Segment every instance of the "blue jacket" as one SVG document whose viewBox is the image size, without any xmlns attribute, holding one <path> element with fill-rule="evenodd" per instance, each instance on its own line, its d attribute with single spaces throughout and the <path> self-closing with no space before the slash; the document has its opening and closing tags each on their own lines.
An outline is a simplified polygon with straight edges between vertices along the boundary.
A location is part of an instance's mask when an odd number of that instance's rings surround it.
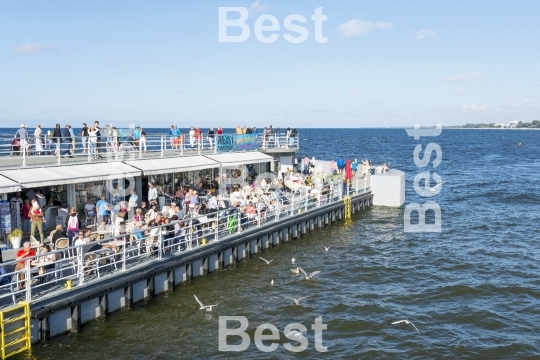
<svg viewBox="0 0 540 360">
<path fill-rule="evenodd" d="M 345 160 L 343 158 L 339 158 L 336 163 L 337 163 L 337 166 L 340 167 L 344 167 L 345 165 Z"/>
</svg>

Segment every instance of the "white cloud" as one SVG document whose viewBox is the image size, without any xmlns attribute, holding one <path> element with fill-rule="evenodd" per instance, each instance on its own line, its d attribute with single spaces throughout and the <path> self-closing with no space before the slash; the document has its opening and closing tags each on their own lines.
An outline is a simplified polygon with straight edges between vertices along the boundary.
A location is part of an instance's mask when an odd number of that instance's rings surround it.
<svg viewBox="0 0 540 360">
<path fill-rule="evenodd" d="M 16 46 L 11 49 L 12 53 L 21 54 L 27 54 L 34 53 L 54 47 L 53 44 L 47 43 L 29 43 L 17 46 Z"/>
<path fill-rule="evenodd" d="M 463 105 L 462 108 L 464 112 L 482 111 L 487 110 L 487 106 L 483 105 L 479 105 L 469 104 L 467 105 Z"/>
<path fill-rule="evenodd" d="M 356 89 L 349 89 L 348 92 L 350 94 L 357 94 L 358 92 L 358 90 Z"/>
<path fill-rule="evenodd" d="M 260 4 L 258 0 L 256 1 L 250 5 L 249 9 L 248 7 L 249 16 L 254 16 L 260 13 L 268 11 L 270 9 L 268 6 Z"/>
<path fill-rule="evenodd" d="M 463 81 L 468 80 L 481 79 L 486 77 L 486 75 L 478 72 L 472 72 L 474 73 L 461 74 L 447 79 L 443 79 L 442 82 L 446 82 L 450 83 Z"/>
<path fill-rule="evenodd" d="M 343 24 L 339 25 L 338 30 L 346 37 L 351 37 L 363 35 L 374 30 L 380 29 L 384 29 L 388 30 L 393 28 L 393 24 L 389 23 L 381 22 L 374 22 L 364 21 L 353 19 Z"/>
<path fill-rule="evenodd" d="M 423 29 L 423 30 L 418 31 L 416 35 L 416 40 L 423 40 L 427 38 L 435 37 L 436 35 L 436 33 L 432 31 L 427 29 Z"/>
</svg>

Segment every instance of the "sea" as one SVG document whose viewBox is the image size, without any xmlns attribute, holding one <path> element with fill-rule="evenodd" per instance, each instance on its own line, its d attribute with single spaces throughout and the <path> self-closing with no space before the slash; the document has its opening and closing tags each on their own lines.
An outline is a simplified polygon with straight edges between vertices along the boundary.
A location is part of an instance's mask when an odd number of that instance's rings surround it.
<svg viewBox="0 0 540 360">
<path fill-rule="evenodd" d="M 386 163 L 406 173 L 406 204 L 436 202 L 441 208 L 441 232 L 404 232 L 404 208 L 375 207 L 354 215 L 351 223 L 340 222 L 264 252 L 261 256 L 273 261 L 268 265 L 256 255 L 230 267 L 178 286 L 174 291 L 83 325 L 81 332 L 67 334 L 33 346 L 30 350 L 12 359 L 232 359 L 540 359 L 540 131 L 504 130 L 444 129 L 439 136 L 414 139 L 403 129 L 300 129 L 300 155 L 326 160 L 340 157 Z M 219 351 L 219 316 L 244 316 L 248 321 L 249 346 L 242 352 Z M 439 194 L 429 198 L 420 196 L 413 188 L 414 177 L 425 171 L 436 172 L 444 181 Z M 272 324 L 282 333 L 276 350 L 263 353 L 253 341 L 256 328 Z M 290 352 L 283 344 L 297 344 L 285 338 L 282 330 L 292 322 L 306 326 L 307 348 L 301 352 Z M 433 167 L 434 155 L 426 168 L 418 168 L 412 154 L 419 143 L 424 150 L 429 142 L 439 145 L 443 158 L 437 168 Z M 291 257 L 306 271 L 322 271 L 311 282 L 291 273 Z M 315 348 L 315 332 L 311 326 L 319 316 L 327 328 L 322 331 L 322 345 Z M 207 304 L 220 304 L 211 312 L 199 311 L 194 294 Z M 297 307 L 288 297 L 305 297 Z M 400 320 L 410 320 L 418 328 L 405 323 L 391 324 Z M 231 343 L 240 344 L 239 338 L 230 338 Z"/>
</svg>

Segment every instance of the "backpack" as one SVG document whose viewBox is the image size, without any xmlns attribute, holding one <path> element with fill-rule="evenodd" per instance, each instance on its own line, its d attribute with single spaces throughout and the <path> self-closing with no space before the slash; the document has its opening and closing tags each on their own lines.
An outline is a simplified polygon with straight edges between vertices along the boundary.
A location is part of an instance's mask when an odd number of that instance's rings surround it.
<svg viewBox="0 0 540 360">
<path fill-rule="evenodd" d="M 71 216 L 70 214 L 68 222 L 68 230 L 78 230 L 79 228 L 78 217 L 76 216 Z"/>
</svg>

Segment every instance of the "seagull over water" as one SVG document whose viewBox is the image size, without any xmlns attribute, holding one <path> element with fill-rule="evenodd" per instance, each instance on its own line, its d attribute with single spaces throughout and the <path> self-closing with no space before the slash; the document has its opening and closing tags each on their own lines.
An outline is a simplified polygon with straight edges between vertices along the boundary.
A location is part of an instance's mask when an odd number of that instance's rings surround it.
<svg viewBox="0 0 540 360">
<path fill-rule="evenodd" d="M 321 272 L 320 270 L 316 271 L 313 272 L 308 275 L 307 274 L 303 269 L 299 267 L 298 269 L 304 274 L 306 280 L 310 280 L 317 274 Z"/>
<path fill-rule="evenodd" d="M 328 251 L 331 246 L 327 247 L 323 245 L 323 246 L 325 249 L 325 251 Z"/>
<path fill-rule="evenodd" d="M 434 192 L 439 186 L 441 186 L 447 182 L 442 182 L 436 185 L 432 188 L 429 189 Z"/>
<path fill-rule="evenodd" d="M 420 334 L 419 330 L 416 327 L 411 321 L 407 320 L 399 320 L 401 321 L 396 321 L 391 324 L 398 324 L 403 322 L 409 325 L 412 325 L 416 330 L 419 334 Z"/>
<path fill-rule="evenodd" d="M 291 268 L 291 272 L 294 274 L 298 275 L 300 273 L 299 268 L 300 267 L 295 268 L 297 269 Z"/>
<path fill-rule="evenodd" d="M 273 259 L 269 261 L 261 257 L 258 257 L 261 259 L 266 262 L 267 266 L 268 265 L 273 261 Z"/>
<path fill-rule="evenodd" d="M 284 336 L 288 337 L 286 338 L 297 340 L 295 341 L 300 341 L 301 339 L 305 334 L 305 333 L 295 330 L 293 330 Z"/>
<path fill-rule="evenodd" d="M 199 299 L 195 294 L 194 296 L 196 300 L 200 305 L 199 311 L 200 310 L 206 309 L 209 312 L 211 312 L 213 307 L 214 307 L 220 304 L 210 305 L 204 305 Z"/>
<path fill-rule="evenodd" d="M 308 296 L 304 297 L 298 299 L 295 299 L 291 297 L 284 297 L 287 298 L 293 300 L 295 305 L 298 306 L 300 305 L 300 300 L 307 298 Z"/>
<path fill-rule="evenodd" d="M 274 284 L 274 280 L 272 278 L 271 283 L 272 287 Z"/>
<path fill-rule="evenodd" d="M 295 262 L 295 258 L 292 258 L 291 260 L 293 265 Z"/>
</svg>

